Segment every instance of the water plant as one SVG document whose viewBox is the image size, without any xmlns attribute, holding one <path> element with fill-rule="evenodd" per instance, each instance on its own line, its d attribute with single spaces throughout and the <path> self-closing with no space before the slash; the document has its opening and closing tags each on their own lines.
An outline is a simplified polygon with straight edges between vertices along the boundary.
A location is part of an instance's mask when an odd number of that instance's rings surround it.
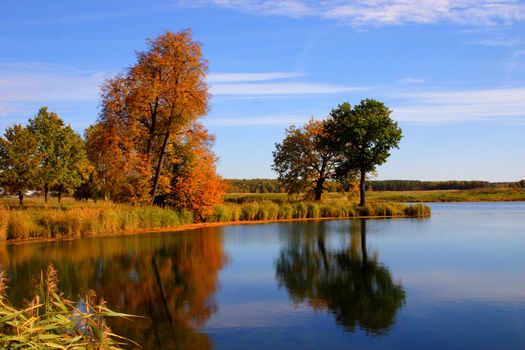
<svg viewBox="0 0 525 350">
<path fill-rule="evenodd" d="M 50 264 L 46 270 L 41 272 L 40 279 L 35 294 L 25 307 L 19 308 L 13 306 L 7 297 L 8 279 L 5 271 L 0 268 L 0 347 L 10 349 L 106 349 L 120 349 L 133 342 L 112 332 L 105 319 L 109 317 L 129 318 L 131 315 L 115 312 L 108 308 L 103 298 L 98 298 L 95 292 L 89 291 L 77 304 L 66 298 L 58 289 L 57 270 Z"/>
</svg>

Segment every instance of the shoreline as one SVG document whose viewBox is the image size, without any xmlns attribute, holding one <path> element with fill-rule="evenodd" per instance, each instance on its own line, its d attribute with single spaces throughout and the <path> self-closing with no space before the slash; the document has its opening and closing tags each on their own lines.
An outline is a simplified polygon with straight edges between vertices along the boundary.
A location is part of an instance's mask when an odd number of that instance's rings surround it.
<svg viewBox="0 0 525 350">
<path fill-rule="evenodd" d="M 14 239 L 4 240 L 3 243 L 7 245 L 19 245 L 35 243 L 54 242 L 61 242 L 82 239 L 118 237 L 122 237 L 152 233 L 174 232 L 189 231 L 205 228 L 216 227 L 244 225 L 269 224 L 276 223 L 296 222 L 307 221 L 340 220 L 365 219 L 404 219 L 408 218 L 415 219 L 425 219 L 431 216 L 416 217 L 407 215 L 384 216 L 362 216 L 340 217 L 307 218 L 285 219 L 263 220 L 228 221 L 222 222 L 197 223 L 189 224 L 185 224 L 178 226 L 143 229 L 124 231 L 115 234 L 99 235 L 87 235 L 78 237 L 72 236 L 68 237 L 50 238 L 44 238 L 38 237 L 34 238 Z"/>
</svg>

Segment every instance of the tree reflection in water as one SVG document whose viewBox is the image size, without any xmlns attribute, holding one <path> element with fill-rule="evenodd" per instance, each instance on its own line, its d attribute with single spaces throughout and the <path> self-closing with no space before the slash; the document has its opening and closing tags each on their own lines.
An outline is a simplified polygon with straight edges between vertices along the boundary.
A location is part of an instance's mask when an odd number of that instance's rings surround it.
<svg viewBox="0 0 525 350">
<path fill-rule="evenodd" d="M 286 287 L 293 300 L 301 302 L 306 301 L 315 310 L 327 309 L 335 315 L 338 324 L 343 325 L 348 331 L 355 331 L 357 325 L 369 334 L 376 335 L 386 334 L 395 321 L 396 312 L 405 304 L 405 292 L 401 284 L 393 281 L 390 271 L 384 266 L 378 263 L 377 258 L 368 256 L 366 244 L 366 220 L 353 220 L 351 224 L 351 237 L 349 247 L 333 249 L 328 246 L 322 224 L 316 232 L 303 232 L 299 235 L 292 235 L 287 247 L 282 250 L 276 264 L 276 273 L 279 284 Z"/>
<path fill-rule="evenodd" d="M 52 262 L 58 270 L 61 287 L 66 295 L 75 296 L 90 288 L 94 290 L 106 300 L 112 309 L 146 317 L 132 320 L 109 319 L 113 331 L 140 343 L 143 349 L 207 349 L 212 347 L 211 341 L 205 333 L 200 332 L 196 329 L 205 323 L 217 308 L 213 297 L 218 288 L 218 273 L 227 261 L 220 232 L 208 232 L 199 232 L 155 235 L 148 238 L 141 236 L 83 240 L 57 243 L 32 244 L 6 247 L 0 256 L 0 264 L 6 267 L 15 287 L 10 292 L 12 299 L 20 303 L 23 298 L 28 296 L 31 289 L 31 276 L 48 262 Z"/>
</svg>

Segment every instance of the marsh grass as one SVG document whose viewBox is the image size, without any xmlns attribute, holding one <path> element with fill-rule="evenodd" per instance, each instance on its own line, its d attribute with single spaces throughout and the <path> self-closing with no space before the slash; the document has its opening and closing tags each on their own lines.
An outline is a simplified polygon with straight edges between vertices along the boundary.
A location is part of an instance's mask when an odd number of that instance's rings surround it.
<svg viewBox="0 0 525 350">
<path fill-rule="evenodd" d="M 29 349 L 119 349 L 132 342 L 113 333 L 106 322 L 106 318 L 111 317 L 128 318 L 132 316 L 111 311 L 102 298 L 98 298 L 94 292 L 89 292 L 79 303 L 75 303 L 64 297 L 57 287 L 58 283 L 57 273 L 53 266 L 49 265 L 46 271 L 41 273 L 40 280 L 33 299 L 29 301 L 27 306 L 19 309 L 13 306 L 7 298 L 6 293 L 8 282 L 5 272 L 0 269 L 0 344 L 1 348 L 16 349 L 20 348 Z"/>
<path fill-rule="evenodd" d="M 192 213 L 187 211 L 178 211 L 167 208 L 106 203 L 64 201 L 63 206 L 45 205 L 43 201 L 30 199 L 24 207 L 7 204 L 0 208 L 0 240 L 14 240 L 40 238 L 53 239 L 113 235 L 131 231 L 166 228 L 173 228 L 183 225 L 195 223 Z M 248 201 L 246 197 L 238 202 L 227 202 L 217 206 L 214 213 L 206 218 L 206 222 L 264 221 L 279 220 L 329 218 L 346 218 L 360 216 L 397 217 L 402 216 L 421 217 L 430 216 L 430 209 L 422 205 L 408 206 L 401 203 L 371 203 L 363 208 L 343 197 L 328 199 L 319 202 L 291 199 L 286 196 L 275 200 L 257 195 L 254 200 Z"/>
<path fill-rule="evenodd" d="M 372 203 L 364 207 L 360 207 L 350 201 L 338 200 L 327 200 L 319 202 L 298 201 L 296 202 L 282 202 L 278 203 L 268 200 L 255 200 L 257 201 L 245 202 L 243 204 L 231 203 L 226 203 L 218 206 L 214 214 L 209 221 L 223 222 L 234 221 L 260 221 L 302 219 L 331 218 L 346 218 L 358 216 L 398 217 L 402 216 L 419 217 L 425 217 L 430 216 L 430 209 L 422 204 L 407 205 L 400 203 Z"/>
<path fill-rule="evenodd" d="M 72 205 L 64 208 L 52 207 L 43 207 L 32 205 L 25 207 L 0 208 L 0 239 L 55 238 L 63 238 L 118 234 L 127 231 L 171 227 L 193 223 L 193 217 L 191 213 L 186 211 L 178 211 L 148 206 L 137 206 L 101 203 L 96 206 L 92 204 L 84 207 Z"/>
</svg>

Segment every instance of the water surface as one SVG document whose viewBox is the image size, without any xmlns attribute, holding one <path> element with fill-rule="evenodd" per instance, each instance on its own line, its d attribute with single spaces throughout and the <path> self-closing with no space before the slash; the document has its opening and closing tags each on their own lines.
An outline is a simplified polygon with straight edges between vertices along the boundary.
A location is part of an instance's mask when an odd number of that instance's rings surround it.
<svg viewBox="0 0 525 350">
<path fill-rule="evenodd" d="M 91 288 L 107 300 L 110 307 L 116 310 L 149 317 L 134 321 L 112 320 L 111 325 L 117 333 L 134 339 L 146 349 L 209 349 L 369 348 L 374 349 L 474 349 L 485 348 L 524 349 L 525 343 L 525 203 L 462 203 L 458 204 L 432 204 L 433 216 L 427 219 L 333 220 L 222 227 L 183 232 L 0 246 L 0 263 L 8 272 L 11 282 L 10 295 L 17 304 L 29 296 L 34 277 L 51 261 L 58 270 L 61 287 L 65 294 L 74 297 Z"/>
</svg>

